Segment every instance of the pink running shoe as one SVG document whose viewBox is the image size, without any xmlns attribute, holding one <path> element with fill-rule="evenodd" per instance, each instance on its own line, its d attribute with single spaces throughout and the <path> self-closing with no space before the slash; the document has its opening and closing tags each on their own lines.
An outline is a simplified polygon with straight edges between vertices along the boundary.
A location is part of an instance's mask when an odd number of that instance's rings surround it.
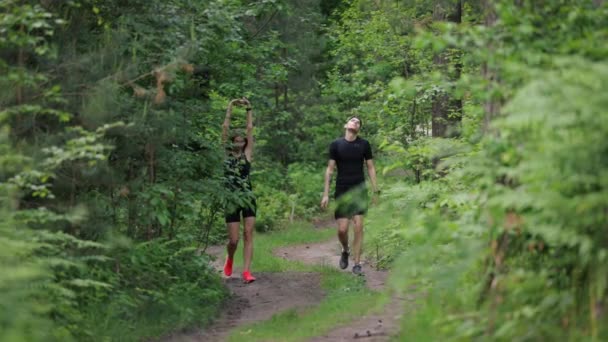
<svg viewBox="0 0 608 342">
<path fill-rule="evenodd" d="M 244 283 L 251 283 L 255 281 L 257 279 L 251 275 L 250 271 L 246 270 L 247 271 L 244 271 L 242 276 L 243 278 Z"/>
<path fill-rule="evenodd" d="M 233 260 L 228 258 L 227 258 L 225 262 L 225 264 L 223 270 L 225 276 L 229 277 L 232 275 L 233 269 Z"/>
</svg>

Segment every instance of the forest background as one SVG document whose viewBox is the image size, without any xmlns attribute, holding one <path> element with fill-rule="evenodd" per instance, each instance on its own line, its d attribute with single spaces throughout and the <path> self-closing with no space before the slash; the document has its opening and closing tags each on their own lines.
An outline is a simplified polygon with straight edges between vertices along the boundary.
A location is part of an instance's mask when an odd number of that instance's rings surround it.
<svg viewBox="0 0 608 342">
<path fill-rule="evenodd" d="M 369 213 L 366 249 L 379 265 L 393 269 L 396 290 L 416 284 L 431 293 L 403 327 L 403 331 L 425 331 L 432 340 L 599 340 L 608 338 L 606 302 L 608 287 L 608 96 L 608 5 L 603 0 L 402 0 L 225 0 L 203 1 L 179 0 L 1 0 L 0 5 L 0 266 L 0 341 L 136 339 L 159 336 L 183 327 L 203 326 L 213 319 L 227 294 L 202 248 L 225 241 L 222 205 L 231 198 L 223 190 L 221 127 L 228 100 L 247 95 L 254 107 L 256 144 L 253 182 L 260 209 L 255 229 L 262 234 L 287 229 L 291 221 L 318 218 L 328 144 L 342 134 L 346 118 L 359 114 L 364 124 L 362 135 L 372 143 L 383 192 L 379 205 Z M 233 126 L 244 127 L 244 110 L 235 110 Z"/>
</svg>

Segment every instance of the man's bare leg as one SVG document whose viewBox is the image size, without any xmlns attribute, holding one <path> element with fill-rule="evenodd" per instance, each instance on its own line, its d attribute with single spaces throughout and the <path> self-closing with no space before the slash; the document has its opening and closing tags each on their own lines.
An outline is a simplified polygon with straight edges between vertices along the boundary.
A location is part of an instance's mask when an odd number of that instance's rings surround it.
<svg viewBox="0 0 608 342">
<path fill-rule="evenodd" d="M 342 246 L 342 251 L 340 261 L 340 268 L 345 269 L 348 265 L 349 250 L 348 241 L 348 228 L 349 222 L 348 218 L 337 218 L 338 228 L 338 238 Z"/>
<path fill-rule="evenodd" d="M 363 234 L 364 236 L 363 229 L 363 215 L 356 215 L 353 217 L 354 225 L 354 234 L 353 247 L 354 259 L 355 265 L 360 264 L 360 259 L 362 252 Z"/>
<path fill-rule="evenodd" d="M 338 239 L 342 246 L 344 251 L 348 251 L 348 232 L 349 220 L 346 218 L 339 218 L 338 220 L 337 218 L 338 228 Z"/>
</svg>

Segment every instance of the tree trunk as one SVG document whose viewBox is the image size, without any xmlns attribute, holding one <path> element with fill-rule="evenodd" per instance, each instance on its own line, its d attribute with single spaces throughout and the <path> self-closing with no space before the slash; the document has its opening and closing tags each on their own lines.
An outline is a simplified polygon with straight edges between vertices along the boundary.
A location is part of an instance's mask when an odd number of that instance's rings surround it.
<svg viewBox="0 0 608 342">
<path fill-rule="evenodd" d="M 284 82 L 284 88 L 283 86 L 284 96 L 284 109 L 287 110 L 288 108 L 288 86 L 289 74 L 288 72 L 287 78 Z M 287 59 L 287 48 L 283 48 L 283 58 L 285 62 Z"/>
<path fill-rule="evenodd" d="M 178 196 L 180 192 L 178 187 L 177 185 L 173 187 L 173 189 L 174 197 L 170 212 L 171 217 L 170 218 L 170 223 L 168 228 L 169 234 L 169 240 L 173 240 L 175 236 L 175 224 L 178 218 L 177 217 L 177 207 L 179 202 L 179 198 Z M 159 237 L 162 237 L 162 229 L 160 229 L 159 232 Z"/>
<path fill-rule="evenodd" d="M 70 200 L 70 208 L 74 208 L 75 204 L 76 188 L 76 169 L 75 162 L 72 162 L 71 169 L 71 181 Z"/>
<path fill-rule="evenodd" d="M 450 102 L 450 108 L 452 112 L 451 121 L 454 126 L 461 124 L 463 113 L 463 107 L 462 98 L 452 98 Z M 462 0 L 458 0 L 455 5 L 456 6 L 451 16 L 450 17 L 450 21 L 456 23 L 460 25 L 462 22 L 462 9 L 463 7 Z M 462 68 L 462 51 L 456 51 L 456 61 L 454 67 L 455 71 L 452 79 L 456 82 L 461 78 Z"/>
<path fill-rule="evenodd" d="M 155 166 L 155 147 L 152 142 L 148 142 L 145 146 L 145 153 L 147 157 L 148 165 L 148 180 L 150 185 L 154 184 L 156 179 Z M 149 223 L 146 229 L 146 240 L 150 240 L 154 237 L 154 233 L 155 229 L 158 229 L 158 223 L 154 221 L 153 223 Z"/>
<path fill-rule="evenodd" d="M 127 198 L 127 235 L 131 238 L 135 238 L 137 234 L 136 227 L 136 220 L 137 212 L 135 204 L 136 202 L 136 197 L 133 191 L 125 191 L 124 193 Z M 126 181 L 128 182 L 134 178 L 134 172 L 133 161 L 129 158 L 128 160 L 129 168 Z"/>
<path fill-rule="evenodd" d="M 410 135 L 412 141 L 416 139 L 417 137 L 417 131 L 416 112 L 417 106 L 416 99 L 416 95 L 412 103 L 412 107 L 410 115 L 410 124 L 411 128 Z M 406 138 L 405 141 L 403 142 L 407 142 Z"/>
<path fill-rule="evenodd" d="M 498 114 L 499 106 L 498 100 L 493 97 L 491 93 L 493 88 L 493 84 L 495 83 L 497 76 L 496 70 L 486 61 L 482 66 L 482 75 L 486 80 L 488 85 L 486 90 L 489 95 L 484 105 L 485 115 L 483 125 L 484 132 L 489 132 L 490 123 L 494 117 Z M 486 27 L 493 27 L 497 19 L 492 0 L 484 0 L 484 8 L 485 16 L 484 21 Z M 490 43 L 487 49 L 492 53 L 493 49 L 493 45 Z"/>
<path fill-rule="evenodd" d="M 446 89 L 442 89 L 437 91 L 434 97 L 432 107 L 432 137 L 446 137 L 451 134 L 458 124 L 462 116 L 462 101 L 451 97 Z M 462 0 L 458 0 L 448 13 L 440 3 L 436 5 L 433 12 L 433 20 L 437 22 L 446 20 L 460 25 L 462 17 Z M 448 73 L 449 56 L 449 52 L 445 51 L 436 55 L 433 60 L 436 68 L 444 73 Z M 455 67 L 455 74 L 447 76 L 453 81 L 457 81 L 460 77 L 462 67 L 459 57 Z"/>
<path fill-rule="evenodd" d="M 448 103 L 448 95 L 441 89 L 434 97 L 432 107 L 432 137 L 445 137 L 447 134 L 448 112 L 449 112 Z"/>
<path fill-rule="evenodd" d="M 500 302 L 500 292 L 499 275 L 502 269 L 503 262 L 509 242 L 509 235 L 504 231 L 499 238 L 491 242 L 493 258 L 493 272 L 490 273 L 490 278 L 486 283 L 490 286 L 484 291 L 489 295 L 490 304 L 488 316 L 488 323 L 486 331 L 486 336 L 490 337 L 494 335 L 498 309 Z M 486 91 L 488 96 L 484 105 L 485 113 L 483 125 L 484 132 L 488 133 L 491 121 L 498 114 L 499 106 L 499 102 L 492 94 L 497 78 L 497 73 L 495 69 L 491 64 L 492 57 L 490 56 L 490 62 L 486 61 L 482 66 L 482 74 L 487 82 L 487 86 Z M 492 0 L 483 0 L 484 18 L 484 23 L 486 27 L 493 27 L 497 19 Z M 495 48 L 491 40 L 488 45 L 488 51 L 491 55 Z"/>
<path fill-rule="evenodd" d="M 155 183 L 156 176 L 155 169 L 155 146 L 150 142 L 148 142 L 145 147 L 148 163 L 148 173 L 150 185 Z"/>
<path fill-rule="evenodd" d="M 22 71 L 25 67 L 25 52 L 23 47 L 20 47 L 18 51 L 17 62 L 18 65 L 21 70 Z M 21 82 L 17 85 L 16 92 L 16 101 L 17 105 L 21 105 L 24 101 L 23 96 L 23 86 Z M 20 30 L 21 34 L 25 34 L 25 29 L 24 25 L 20 25 Z"/>
<path fill-rule="evenodd" d="M 435 94 L 434 94 L 432 106 L 432 137 L 444 137 L 446 132 L 447 116 L 448 112 L 447 103 L 448 99 L 444 91 L 440 90 Z M 433 10 L 433 21 L 436 22 L 444 21 L 446 16 L 445 11 L 441 3 L 437 3 Z M 444 53 L 438 53 L 433 59 L 433 63 L 438 70 L 445 70 L 446 59 Z"/>
</svg>

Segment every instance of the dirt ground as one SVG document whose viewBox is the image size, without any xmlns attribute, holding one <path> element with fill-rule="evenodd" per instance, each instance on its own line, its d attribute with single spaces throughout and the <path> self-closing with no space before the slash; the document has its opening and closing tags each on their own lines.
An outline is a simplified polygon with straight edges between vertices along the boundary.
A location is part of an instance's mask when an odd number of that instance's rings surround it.
<svg viewBox="0 0 608 342">
<path fill-rule="evenodd" d="M 255 273 L 257 280 L 250 284 L 243 284 L 238 268 L 232 277 L 224 280 L 232 294 L 231 298 L 226 304 L 220 317 L 204 331 L 177 332 L 161 341 L 223 341 L 234 328 L 250 323 L 269 319 L 275 314 L 290 309 L 300 309 L 316 305 L 323 299 L 324 293 L 320 285 L 320 275 L 316 273 L 292 272 L 270 273 Z M 398 332 L 400 319 L 407 300 L 394 295 L 381 313 L 367 315 L 346 325 L 337 327 L 323 336 L 314 337 L 311 341 L 346 341 L 363 339 L 365 341 L 387 341 Z M 326 265 L 338 268 L 340 248 L 336 238 L 326 242 L 285 247 L 273 252 L 278 257 L 310 264 Z M 371 265 L 363 263 L 366 283 L 371 290 L 381 291 L 385 288 L 388 272 L 375 270 Z M 225 251 L 224 246 L 211 246 L 206 252 L 217 257 L 214 266 L 221 273 Z M 316 227 L 326 226 L 324 221 Z M 350 272 L 350 267 L 343 271 Z"/>
<path fill-rule="evenodd" d="M 363 339 L 367 341 L 389 341 L 390 337 L 398 333 L 401 318 L 406 299 L 394 295 L 381 313 L 362 316 L 361 318 L 346 325 L 338 327 L 324 335 L 313 338 L 309 341 L 346 341 Z M 286 247 L 275 251 L 276 256 L 309 264 L 320 264 L 338 268 L 341 248 L 336 238 L 326 242 Z M 383 291 L 389 272 L 376 270 L 373 266 L 363 262 L 366 284 L 371 290 Z M 350 272 L 350 266 L 354 263 L 350 259 L 349 266 L 344 272 Z"/>
<path fill-rule="evenodd" d="M 256 281 L 250 284 L 243 284 L 239 270 L 235 269 L 232 277 L 223 279 L 231 294 L 231 298 L 225 304 L 220 317 L 209 327 L 202 331 L 178 332 L 162 340 L 174 342 L 181 341 L 187 342 L 194 341 L 224 341 L 232 329 L 255 322 L 269 319 L 275 314 L 287 310 L 309 307 L 319 303 L 325 296 L 320 284 L 320 277 L 319 273 L 291 272 L 271 273 L 255 272 Z M 220 273 L 222 269 L 225 250 L 223 246 L 212 246 L 206 252 L 217 257 L 214 266 Z"/>
</svg>

